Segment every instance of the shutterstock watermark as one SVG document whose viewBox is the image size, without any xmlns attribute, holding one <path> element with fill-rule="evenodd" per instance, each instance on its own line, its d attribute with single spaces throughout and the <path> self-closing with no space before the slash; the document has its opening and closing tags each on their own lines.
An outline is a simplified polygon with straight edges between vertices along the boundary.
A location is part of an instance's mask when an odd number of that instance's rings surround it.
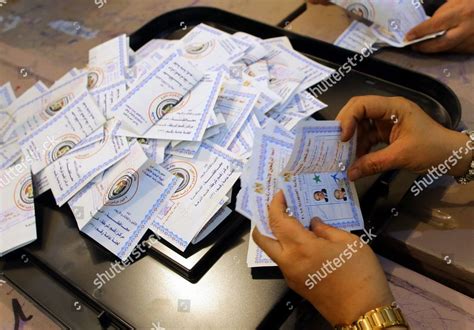
<svg viewBox="0 0 474 330">
<path fill-rule="evenodd" d="M 9 185 L 13 179 L 19 176 L 26 171 L 28 171 L 32 162 L 35 161 L 28 155 L 24 155 L 24 161 L 8 168 L 2 171 L 0 177 L 0 188 L 3 188 Z M 48 150 L 57 143 L 55 136 L 48 136 L 46 141 L 42 145 L 43 150 Z"/>
<path fill-rule="evenodd" d="M 107 0 L 94 0 L 95 5 L 100 9 L 105 5 L 107 4 Z"/>
<path fill-rule="evenodd" d="M 348 74 L 359 64 L 376 52 L 378 50 L 372 46 L 374 45 L 368 45 L 366 42 L 364 45 L 365 47 L 361 49 L 361 54 L 356 54 L 352 57 L 348 57 L 346 62 L 327 78 L 309 89 L 310 92 L 313 96 L 318 97 L 326 92 L 329 88 L 334 86 L 340 81 Z"/>
<path fill-rule="evenodd" d="M 428 171 L 428 173 L 419 180 L 415 180 L 415 181 L 410 190 L 414 195 L 414 196 L 418 196 L 422 191 L 432 184 L 442 176 L 448 173 L 452 168 L 456 166 L 461 159 L 469 154 L 469 152 L 474 150 L 474 144 L 472 140 L 470 140 L 463 146 L 462 146 L 457 150 L 452 150 L 452 155 L 447 158 L 444 162 L 432 167 Z"/>
<path fill-rule="evenodd" d="M 128 258 L 124 260 L 120 261 L 111 262 L 109 269 L 104 272 L 100 273 L 96 273 L 96 276 L 93 282 L 97 289 L 101 289 L 106 283 L 110 281 L 123 271 L 135 261 L 139 259 L 146 251 L 149 248 L 160 240 L 159 236 L 158 238 L 153 234 L 151 234 L 146 241 L 144 241 L 137 245 Z"/>
<path fill-rule="evenodd" d="M 357 251 L 366 245 L 378 235 L 372 233 L 373 227 L 368 230 L 364 229 L 364 233 L 357 239 L 351 243 L 347 243 L 347 248 L 342 251 L 338 256 L 331 260 L 327 260 L 323 262 L 322 266 L 319 270 L 314 273 L 307 275 L 308 279 L 305 281 L 305 285 L 308 289 L 312 289 L 320 282 L 329 275 L 344 265 L 346 261 L 350 260 Z"/>
</svg>

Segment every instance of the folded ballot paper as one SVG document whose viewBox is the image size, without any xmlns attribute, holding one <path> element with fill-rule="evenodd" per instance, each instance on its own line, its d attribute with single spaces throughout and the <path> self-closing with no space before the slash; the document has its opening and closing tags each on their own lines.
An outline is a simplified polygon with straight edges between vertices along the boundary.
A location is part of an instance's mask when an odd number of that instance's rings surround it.
<svg viewBox="0 0 474 330">
<path fill-rule="evenodd" d="M 429 18 L 426 14 L 422 4 L 423 0 L 374 1 L 376 0 L 331 0 L 331 2 L 344 8 L 356 19 L 341 35 L 336 41 L 335 45 L 358 52 L 370 45 L 375 45 L 375 48 L 390 46 L 399 48 L 437 37 L 445 33 L 443 30 L 416 40 L 407 41 L 405 37 L 408 32 L 413 28 Z"/>
<path fill-rule="evenodd" d="M 148 229 L 181 250 L 202 240 L 226 219 L 232 211 L 228 206 L 235 183 L 240 179 L 243 187 L 238 195 L 237 210 L 248 218 L 264 234 L 271 237 L 266 206 L 279 188 L 284 190 L 292 213 L 306 225 L 312 216 L 318 216 L 329 223 L 348 230 L 360 228 L 362 223 L 354 186 L 347 180 L 346 172 L 336 165 L 342 163 L 347 167 L 353 156 L 354 142 L 340 143 L 338 123 L 307 120 L 310 116 L 327 106 L 305 90 L 330 76 L 333 70 L 295 51 L 286 37 L 263 39 L 241 32 L 231 34 L 200 23 L 180 40 L 154 39 L 136 51 L 130 50 L 127 36 L 121 35 L 89 50 L 89 65 L 82 69 L 73 68 L 49 87 L 39 81 L 17 99 L 9 84 L 0 87 L 0 177 L 1 186 L 0 223 L 1 255 L 36 240 L 34 198 L 50 190 L 58 205 L 70 205 L 79 230 L 122 260 L 128 257 Z M 272 265 L 272 261 L 252 241 L 249 247 L 249 266 Z"/>
</svg>

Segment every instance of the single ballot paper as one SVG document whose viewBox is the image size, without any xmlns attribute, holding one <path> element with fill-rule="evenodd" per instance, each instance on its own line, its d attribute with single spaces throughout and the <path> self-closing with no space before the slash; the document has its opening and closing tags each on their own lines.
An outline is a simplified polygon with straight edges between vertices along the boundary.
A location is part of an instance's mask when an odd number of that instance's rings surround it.
<svg viewBox="0 0 474 330">
<path fill-rule="evenodd" d="M 334 43 L 334 45 L 356 52 L 361 54 L 364 49 L 369 49 L 378 50 L 372 46 L 377 43 L 378 39 L 372 32 L 371 28 L 363 23 L 357 21 L 353 21 L 350 25 L 337 39 Z"/>
<path fill-rule="evenodd" d="M 168 241 L 183 252 L 194 238 L 217 211 L 221 203 L 240 176 L 243 165 L 242 161 L 231 153 L 217 145 L 204 141 L 194 159 L 172 156 L 165 160 L 163 167 L 176 176 L 183 179 L 179 187 L 170 200 L 164 213 L 155 219 L 150 229 Z"/>
<path fill-rule="evenodd" d="M 130 152 L 124 160 L 118 163 L 105 172 L 103 176 L 92 181 L 68 202 L 75 216 L 79 229 L 113 253 L 123 261 L 127 258 L 143 236 L 157 214 L 161 214 L 168 201 L 181 183 L 181 179 L 173 175 L 165 169 L 147 158 L 139 143 L 134 143 L 130 148 Z"/>
<path fill-rule="evenodd" d="M 24 138 L 19 141 L 23 153 L 26 158 L 32 160 L 32 168 L 33 174 L 36 174 L 48 165 L 56 160 L 74 148 L 74 146 L 105 123 L 105 118 L 100 110 L 95 103 L 90 94 L 86 91 L 76 98 L 61 111 L 53 117 L 44 123 Z"/>
<path fill-rule="evenodd" d="M 301 123 L 295 128 L 296 136 L 293 151 L 287 165 L 279 177 L 280 185 L 283 189 L 289 210 L 304 226 L 308 228 L 313 217 L 318 217 L 324 222 L 336 227 L 347 230 L 353 230 L 362 229 L 364 224 L 354 183 L 347 178 L 347 169 L 355 158 L 356 146 L 356 139 L 355 135 L 349 142 L 340 142 L 341 130 L 340 123 L 336 121 L 306 121 Z"/>
<path fill-rule="evenodd" d="M 252 227 L 249 237 L 248 251 L 247 256 L 247 266 L 251 268 L 258 267 L 273 267 L 278 265 L 271 260 L 265 252 L 257 245 L 253 239 L 253 231 L 255 227 Z"/>
<path fill-rule="evenodd" d="M 180 40 L 176 46 L 179 54 L 203 72 L 215 69 L 226 63 L 231 63 L 238 60 L 243 57 L 245 50 L 251 45 L 247 43 L 238 42 L 238 39 L 234 38 L 229 34 L 220 30 L 204 24 L 199 24 Z"/>
<path fill-rule="evenodd" d="M 95 177 L 125 157 L 129 151 L 128 143 L 125 137 L 114 136 L 110 130 L 106 128 L 102 139 L 82 147 L 81 146 L 87 139 L 83 140 L 75 149 L 57 160 L 45 169 L 47 178 L 56 201 L 57 205 L 61 206 L 65 203 Z"/>
<path fill-rule="evenodd" d="M 30 168 L 26 163 L 19 163 L 5 170 L 0 170 L 0 257 L 12 251 L 30 243 L 37 239 L 36 228 L 33 187 L 32 182 Z"/>
<path fill-rule="evenodd" d="M 124 128 L 141 135 L 145 133 L 176 105 L 180 102 L 183 97 L 200 81 L 203 76 L 198 70 L 175 53 L 172 54 L 162 61 L 161 64 L 149 72 L 133 86 L 128 91 L 111 109 L 111 113 L 123 122 Z"/>
<path fill-rule="evenodd" d="M 261 233 L 267 236 L 274 237 L 268 224 L 269 220 L 268 215 L 268 206 L 276 193 L 280 189 L 278 179 L 279 175 L 285 167 L 291 154 L 293 146 L 294 139 L 293 135 L 273 120 L 270 120 L 263 130 L 257 131 L 255 135 L 255 148 L 248 164 L 249 173 L 245 174 L 248 179 L 249 191 L 248 202 L 243 202 L 249 204 L 252 222 L 255 224 Z"/>
<path fill-rule="evenodd" d="M 191 141 L 201 141 L 211 117 L 214 108 L 223 82 L 223 72 L 207 73 L 200 82 L 189 92 L 170 110 L 157 122 L 157 124 L 144 134 L 144 137 L 166 140 Z"/>
<path fill-rule="evenodd" d="M 210 140 L 225 148 L 228 148 L 241 129 L 253 109 L 260 94 L 259 91 L 251 88 L 237 85 L 224 84 L 224 87 L 216 102 L 215 112 L 223 115 L 225 120 L 225 124 L 217 135 L 213 136 Z"/>
</svg>

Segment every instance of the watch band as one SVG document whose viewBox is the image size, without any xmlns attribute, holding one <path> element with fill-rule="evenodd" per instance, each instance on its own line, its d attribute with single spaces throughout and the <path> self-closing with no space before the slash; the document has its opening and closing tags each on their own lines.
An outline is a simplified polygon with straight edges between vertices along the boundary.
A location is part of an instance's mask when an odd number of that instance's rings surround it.
<svg viewBox="0 0 474 330">
<path fill-rule="evenodd" d="M 410 329 L 408 324 L 405 320 L 400 309 L 401 308 L 390 306 L 383 306 L 370 311 L 360 317 L 357 321 L 350 325 L 338 325 L 334 328 L 337 330 L 366 330 L 385 329 L 394 326 L 401 326 Z"/>
<path fill-rule="evenodd" d="M 474 181 L 474 158 L 473 158 L 470 163 L 470 167 L 465 175 L 460 177 L 455 177 L 456 181 L 460 184 L 466 184 L 472 181 Z M 470 140 L 470 142 L 474 148 L 474 130 L 466 130 L 466 131 L 461 132 L 469 136 Z M 470 147 L 468 146 L 466 145 L 466 147 Z"/>
</svg>

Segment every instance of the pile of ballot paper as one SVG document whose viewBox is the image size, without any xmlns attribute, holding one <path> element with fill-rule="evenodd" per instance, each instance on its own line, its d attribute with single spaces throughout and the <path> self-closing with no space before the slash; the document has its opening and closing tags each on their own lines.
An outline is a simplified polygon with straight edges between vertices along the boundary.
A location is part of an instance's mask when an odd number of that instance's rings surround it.
<svg viewBox="0 0 474 330">
<path fill-rule="evenodd" d="M 283 189 L 292 213 L 306 225 L 316 212 L 323 220 L 345 229 L 361 228 L 363 224 L 354 187 L 348 180 L 345 169 L 353 158 L 355 148 L 353 142 L 340 143 L 340 126 L 334 122 L 321 122 L 307 118 L 327 106 L 305 90 L 328 77 L 333 71 L 294 50 L 286 36 L 264 40 L 242 32 L 230 34 L 201 23 L 179 40 L 152 40 L 136 51 L 130 49 L 125 34 L 90 49 L 88 67 L 79 70 L 74 68 L 49 87 L 39 81 L 17 99 L 8 83 L 0 88 L 0 183 L 1 187 L 0 226 L 0 255 L 36 240 L 34 199 L 50 189 L 58 206 L 69 204 L 80 230 L 121 259 L 125 260 L 149 229 L 181 251 L 204 238 L 232 213 L 228 206 L 234 184 L 241 177 L 242 189 L 238 195 L 236 210 L 249 218 L 262 233 L 271 237 L 266 206 L 277 189 Z M 271 260 L 250 241 L 249 266 L 271 266 Z"/>
</svg>

